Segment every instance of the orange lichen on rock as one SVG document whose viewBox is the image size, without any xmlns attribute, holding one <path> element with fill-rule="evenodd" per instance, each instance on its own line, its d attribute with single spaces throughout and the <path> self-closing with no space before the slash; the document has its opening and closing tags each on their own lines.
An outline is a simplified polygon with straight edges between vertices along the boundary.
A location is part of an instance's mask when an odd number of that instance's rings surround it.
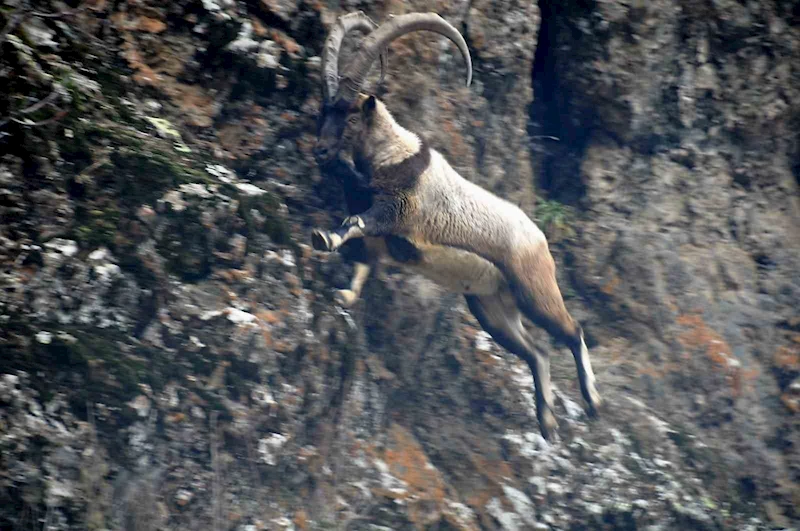
<svg viewBox="0 0 800 531">
<path fill-rule="evenodd" d="M 701 351 L 713 362 L 723 368 L 726 372 L 734 397 L 739 396 L 746 381 L 755 379 L 751 374 L 743 374 L 741 364 L 736 358 L 729 345 L 719 333 L 707 325 L 700 315 L 694 314 L 680 315 L 676 320 L 678 324 L 687 329 L 678 335 L 678 341 L 689 351 Z"/>
<path fill-rule="evenodd" d="M 153 33 L 160 33 L 167 29 L 167 25 L 162 21 L 157 19 L 141 16 L 143 17 L 138 17 L 135 21 L 135 29 L 146 32 Z"/>
<path fill-rule="evenodd" d="M 781 401 L 785 406 L 790 411 L 795 414 L 800 412 L 800 392 L 794 392 L 790 390 L 787 392 L 782 394 L 780 398 Z"/>
<path fill-rule="evenodd" d="M 479 487 L 465 500 L 468 505 L 474 508 L 484 508 L 494 498 L 502 498 L 503 495 L 502 484 L 508 482 L 508 478 L 514 477 L 514 472 L 506 461 L 502 461 L 493 459 L 488 459 L 476 453 L 470 453 L 468 457 L 471 464 L 480 476 L 483 484 Z"/>
<path fill-rule="evenodd" d="M 306 512 L 301 509 L 294 514 L 293 522 L 296 528 L 302 531 L 308 530 L 308 518 Z"/>
<path fill-rule="evenodd" d="M 450 141 L 448 151 L 450 156 L 456 159 L 463 159 L 469 155 L 465 142 L 461 133 L 453 123 L 449 120 L 442 123 L 442 128 L 447 134 Z"/>
<path fill-rule="evenodd" d="M 479 349 L 475 349 L 475 357 L 479 364 L 486 366 L 492 367 L 496 367 L 500 363 L 500 359 L 490 351 L 486 350 Z"/>
<path fill-rule="evenodd" d="M 791 371 L 800 371 L 800 347 L 794 345 L 793 347 L 783 346 L 778 348 L 773 356 L 773 361 L 776 366 L 784 370 Z"/>
<path fill-rule="evenodd" d="M 196 127 L 210 127 L 213 123 L 213 117 L 215 114 L 215 103 L 213 98 L 204 90 L 200 87 L 195 85 L 189 85 L 173 81 L 172 78 L 168 78 L 169 82 L 165 83 L 161 88 L 184 113 L 186 123 Z"/>
<path fill-rule="evenodd" d="M 213 125 L 213 118 L 216 114 L 217 109 L 215 101 L 203 87 L 178 82 L 177 78 L 183 71 L 185 64 L 185 58 L 183 54 L 170 50 L 157 49 L 147 51 L 151 59 L 146 60 L 140 48 L 140 44 L 130 29 L 130 24 L 123 14 L 117 13 L 112 18 L 116 17 L 116 25 L 121 31 L 124 41 L 122 45 L 123 56 L 134 73 L 132 77 L 137 84 L 156 88 L 169 97 L 173 104 L 180 108 L 183 114 L 185 123 L 192 126 L 205 128 Z M 146 17 L 139 17 L 139 24 L 152 30 L 158 29 L 158 20 L 148 18 L 146 23 L 140 21 Z"/>
<path fill-rule="evenodd" d="M 388 467 L 388 473 L 401 482 L 404 488 L 379 488 L 376 493 L 384 497 L 407 503 L 409 518 L 419 528 L 430 525 L 440 520 L 445 509 L 445 483 L 439 471 L 431 464 L 422 447 L 412 434 L 400 425 L 393 423 L 389 429 L 387 445 L 379 457 Z"/>
<path fill-rule="evenodd" d="M 614 273 L 611 273 L 609 280 L 603 284 L 600 288 L 601 292 L 608 296 L 612 295 L 615 289 L 621 282 L 620 277 Z"/>
<path fill-rule="evenodd" d="M 167 422 L 171 424 L 176 424 L 185 421 L 187 417 L 185 413 L 179 412 L 170 414 L 166 418 Z"/>
<path fill-rule="evenodd" d="M 296 59 L 300 57 L 301 46 L 297 42 L 282 31 L 273 28 L 270 32 L 270 38 L 283 48 L 291 58 Z"/>
<path fill-rule="evenodd" d="M 123 45 L 123 56 L 126 60 L 130 68 L 135 71 L 133 78 L 136 83 L 145 86 L 156 86 L 162 79 L 151 67 L 144 63 L 140 53 L 136 48 L 131 39 L 126 39 Z"/>
<path fill-rule="evenodd" d="M 687 349 L 696 350 L 703 350 L 708 357 L 714 362 L 724 366 L 729 366 L 735 359 L 729 346 L 722 336 L 717 332 L 708 326 L 699 315 L 683 315 L 676 319 L 677 323 L 687 328 L 687 330 L 679 335 L 678 339 Z"/>
<path fill-rule="evenodd" d="M 147 16 L 129 17 L 127 13 L 121 12 L 116 12 L 110 17 L 117 29 L 124 31 L 138 31 L 150 33 L 161 33 L 167 29 L 167 25 L 161 20 Z"/>
<path fill-rule="evenodd" d="M 265 322 L 270 324 L 274 324 L 279 323 L 280 319 L 276 313 L 272 311 L 268 310 L 263 310 L 256 313 L 257 317 Z"/>
<path fill-rule="evenodd" d="M 265 37 L 268 33 L 267 28 L 256 18 L 249 18 L 250 22 L 251 22 L 254 34 L 259 37 Z"/>
<path fill-rule="evenodd" d="M 243 283 L 253 277 L 252 276 L 251 272 L 245 269 L 221 269 L 214 272 L 214 277 L 219 278 L 229 284 Z"/>
<path fill-rule="evenodd" d="M 247 158 L 260 149 L 264 138 L 264 128 L 251 128 L 244 124 L 240 123 L 232 123 L 224 125 L 218 129 L 218 137 L 221 145 L 234 159 L 243 158 Z"/>
</svg>

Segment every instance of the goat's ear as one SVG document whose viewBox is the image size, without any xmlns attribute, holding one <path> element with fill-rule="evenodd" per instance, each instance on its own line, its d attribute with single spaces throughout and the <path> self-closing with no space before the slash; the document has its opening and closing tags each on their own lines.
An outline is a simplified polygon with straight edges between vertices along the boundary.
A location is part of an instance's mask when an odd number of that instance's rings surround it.
<svg viewBox="0 0 800 531">
<path fill-rule="evenodd" d="M 376 107 L 376 99 L 374 95 L 370 95 L 366 100 L 362 106 L 362 110 L 364 115 L 368 117 L 372 115 Z"/>
</svg>

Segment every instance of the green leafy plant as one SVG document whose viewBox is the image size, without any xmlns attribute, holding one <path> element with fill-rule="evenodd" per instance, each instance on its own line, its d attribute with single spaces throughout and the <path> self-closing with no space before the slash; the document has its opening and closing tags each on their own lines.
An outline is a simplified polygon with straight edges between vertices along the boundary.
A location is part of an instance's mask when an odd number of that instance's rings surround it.
<svg viewBox="0 0 800 531">
<path fill-rule="evenodd" d="M 574 210 L 569 206 L 554 200 L 542 199 L 537 202 L 534 217 L 551 242 L 556 242 L 574 237 L 575 233 L 572 223 L 574 220 Z"/>
</svg>

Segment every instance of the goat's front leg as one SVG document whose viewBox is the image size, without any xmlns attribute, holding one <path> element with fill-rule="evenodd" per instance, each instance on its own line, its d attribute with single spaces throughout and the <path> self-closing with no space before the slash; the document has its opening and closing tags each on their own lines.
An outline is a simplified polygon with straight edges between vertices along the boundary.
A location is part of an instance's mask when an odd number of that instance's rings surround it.
<svg viewBox="0 0 800 531">
<path fill-rule="evenodd" d="M 391 235 L 395 233 L 399 227 L 398 223 L 399 203 L 391 200 L 382 200 L 376 202 L 372 207 L 360 214 L 347 217 L 339 228 L 329 231 L 315 229 L 312 233 L 312 245 L 317 250 L 332 252 L 336 250 L 349 239 L 370 236 L 377 237 Z"/>
</svg>

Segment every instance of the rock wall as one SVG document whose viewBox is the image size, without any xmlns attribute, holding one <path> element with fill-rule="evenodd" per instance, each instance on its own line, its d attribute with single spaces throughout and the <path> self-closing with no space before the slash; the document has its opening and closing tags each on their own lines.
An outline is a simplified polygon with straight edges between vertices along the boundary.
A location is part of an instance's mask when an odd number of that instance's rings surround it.
<svg viewBox="0 0 800 531">
<path fill-rule="evenodd" d="M 0 14 L 0 261 L 0 529 L 68 529 L 765 529 L 795 525 L 800 504 L 797 415 L 800 410 L 800 278 L 796 265 L 800 249 L 800 98 L 800 10 L 790 2 L 540 1 L 335 2 L 260 0 L 36 2 L 8 0 Z M 311 155 L 320 92 L 319 54 L 327 30 L 339 13 L 360 8 L 376 20 L 414 10 L 435 10 L 462 30 L 473 54 L 475 81 L 463 88 L 463 64 L 452 44 L 423 33 L 393 43 L 386 85 L 378 90 L 401 121 L 417 126 L 462 174 L 519 204 L 538 219 L 550 237 L 568 306 L 586 330 L 606 408 L 598 421 L 584 417 L 570 355 L 537 332 L 553 361 L 561 439 L 549 446 L 538 435 L 529 371 L 483 334 L 458 297 L 419 278 L 391 269 L 368 281 L 363 301 L 348 313 L 334 306 L 333 289 L 347 284 L 351 266 L 307 247 L 309 228 L 337 223 L 344 213 L 340 189 L 319 173 Z"/>
</svg>

